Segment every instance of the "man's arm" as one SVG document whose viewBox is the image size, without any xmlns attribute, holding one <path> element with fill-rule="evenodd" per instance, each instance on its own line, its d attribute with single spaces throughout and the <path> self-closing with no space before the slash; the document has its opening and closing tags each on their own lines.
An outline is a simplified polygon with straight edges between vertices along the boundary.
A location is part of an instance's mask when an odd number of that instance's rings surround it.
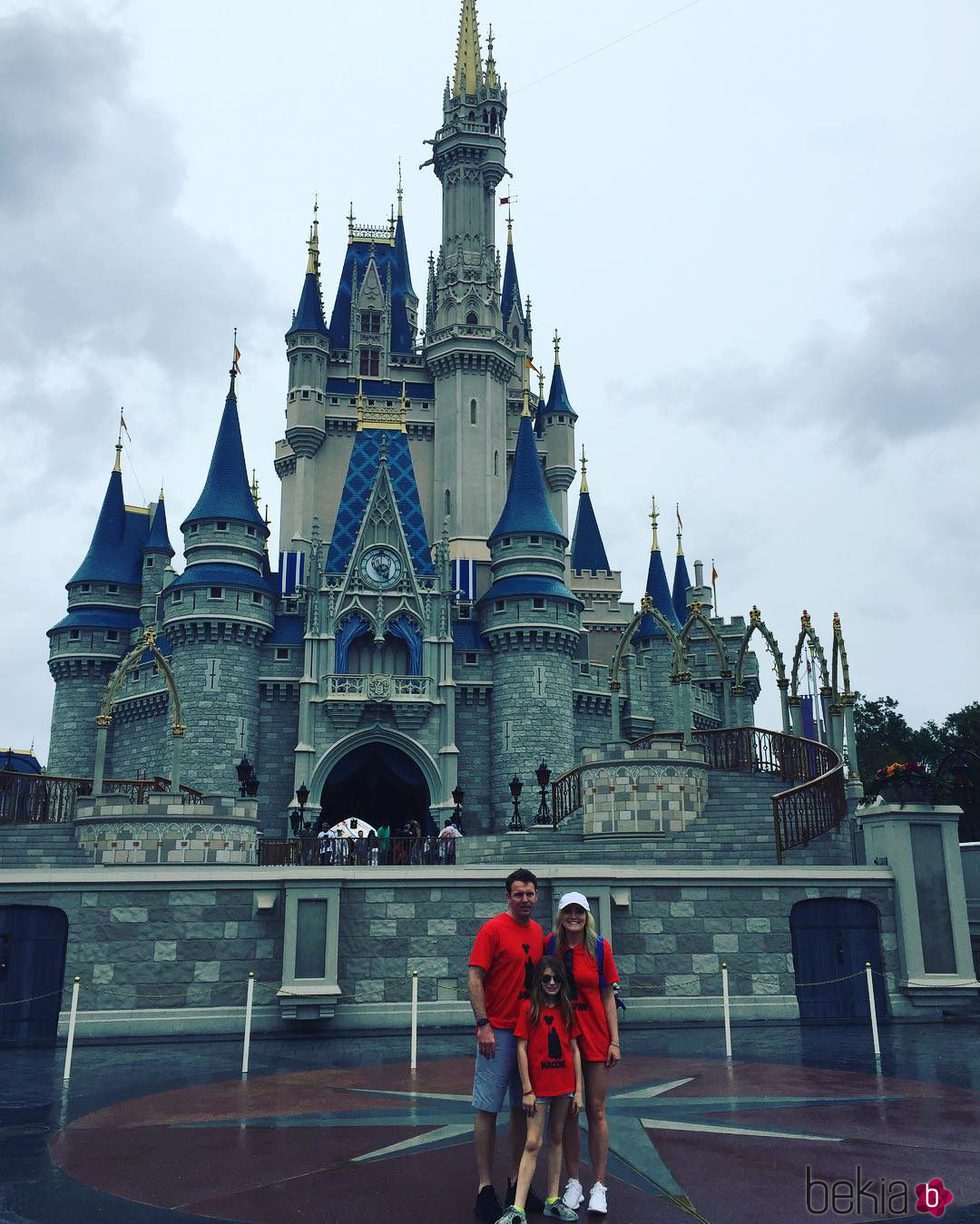
<svg viewBox="0 0 980 1224">
<path fill-rule="evenodd" d="M 484 1057 L 493 1058 L 495 1054 L 495 1037 L 490 1023 L 479 1024 L 481 1020 L 487 1020 L 484 993 L 484 982 L 486 970 L 479 966 L 471 965 L 468 968 L 468 987 L 471 1005 L 478 1026 L 476 1033 L 479 1053 Z"/>
</svg>

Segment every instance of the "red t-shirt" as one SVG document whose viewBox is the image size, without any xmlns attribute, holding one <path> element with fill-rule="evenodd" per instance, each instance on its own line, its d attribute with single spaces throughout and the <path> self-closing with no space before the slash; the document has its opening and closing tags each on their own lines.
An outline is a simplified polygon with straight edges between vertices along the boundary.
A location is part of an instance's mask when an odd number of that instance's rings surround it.
<svg viewBox="0 0 980 1224">
<path fill-rule="evenodd" d="M 534 966 L 543 954 L 543 931 L 534 919 L 522 926 L 507 911 L 485 922 L 477 933 L 469 959 L 469 965 L 485 969 L 484 996 L 487 1017 L 493 1027 L 513 1031 L 521 1000 L 527 998 Z"/>
<path fill-rule="evenodd" d="M 586 1061 L 606 1061 L 611 1037 L 607 1018 L 600 991 L 598 962 L 589 956 L 582 942 L 567 950 L 571 955 L 571 995 L 581 1033 L 579 1045 L 582 1059 Z M 604 940 L 603 975 L 608 986 L 620 981 L 609 942 Z"/>
<path fill-rule="evenodd" d="M 536 1024 L 530 1025 L 530 1001 L 522 1002 L 514 1032 L 516 1037 L 527 1041 L 527 1060 L 532 1087 L 537 1097 L 552 1097 L 571 1094 L 575 1089 L 575 1073 L 571 1041 L 581 1035 L 577 1021 L 573 1016 L 571 1031 L 566 1028 L 560 1008 L 556 1006 L 546 1006 L 542 1008 Z"/>
</svg>

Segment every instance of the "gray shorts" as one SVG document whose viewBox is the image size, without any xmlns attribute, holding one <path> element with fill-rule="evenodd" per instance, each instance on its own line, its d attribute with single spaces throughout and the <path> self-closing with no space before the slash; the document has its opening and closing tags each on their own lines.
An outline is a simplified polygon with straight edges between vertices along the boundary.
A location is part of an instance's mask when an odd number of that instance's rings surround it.
<svg viewBox="0 0 980 1224">
<path fill-rule="evenodd" d="M 477 1053 L 476 1058 L 472 1103 L 474 1109 L 496 1114 L 501 1111 L 509 1088 L 510 1109 L 520 1109 L 522 1104 L 522 1090 L 517 1064 L 517 1041 L 512 1031 L 493 1028 L 496 1044 L 495 1058 L 489 1059 Z"/>
</svg>

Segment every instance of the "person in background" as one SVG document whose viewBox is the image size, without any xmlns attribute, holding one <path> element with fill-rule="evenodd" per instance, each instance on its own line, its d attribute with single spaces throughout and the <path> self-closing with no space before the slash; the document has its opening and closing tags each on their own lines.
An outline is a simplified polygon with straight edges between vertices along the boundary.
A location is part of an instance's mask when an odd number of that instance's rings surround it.
<svg viewBox="0 0 980 1224">
<path fill-rule="evenodd" d="M 514 1203 L 518 1170 L 526 1139 L 526 1122 L 521 1081 L 517 1069 L 517 1048 L 514 1030 L 522 1000 L 528 998 L 535 964 L 543 953 L 543 931 L 531 916 L 537 900 L 537 879 L 532 871 L 519 869 L 510 873 L 505 882 L 506 909 L 480 926 L 469 958 L 468 989 L 476 1024 L 477 1056 L 475 1062 L 473 1096 L 475 1149 L 479 1190 L 473 1212 L 479 1221 L 495 1224 L 504 1208 L 492 1183 L 497 1116 L 509 1094 L 511 1159 L 507 1191 L 507 1203 Z M 541 1213 L 545 1204 L 529 1188 L 524 1209 Z"/>
<path fill-rule="evenodd" d="M 450 818 L 446 818 L 443 828 L 439 834 L 440 857 L 445 864 L 452 865 L 456 860 L 456 841 L 462 834 Z"/>
<path fill-rule="evenodd" d="M 607 1170 L 609 1131 L 606 1113 L 607 1070 L 617 1065 L 621 1057 L 614 984 L 618 982 L 618 975 L 609 943 L 598 935 L 588 900 L 581 892 L 568 892 L 559 899 L 554 931 L 545 940 L 545 951 L 558 957 L 568 969 L 570 992 L 581 1033 L 579 1044 L 582 1061 L 589 1148 L 594 1180 L 588 1203 L 589 1213 L 605 1214 L 607 1210 Z M 562 1199 L 572 1210 L 580 1207 L 585 1197 L 580 1178 L 580 1129 L 577 1117 L 566 1120 L 563 1146 L 568 1180 Z"/>
</svg>

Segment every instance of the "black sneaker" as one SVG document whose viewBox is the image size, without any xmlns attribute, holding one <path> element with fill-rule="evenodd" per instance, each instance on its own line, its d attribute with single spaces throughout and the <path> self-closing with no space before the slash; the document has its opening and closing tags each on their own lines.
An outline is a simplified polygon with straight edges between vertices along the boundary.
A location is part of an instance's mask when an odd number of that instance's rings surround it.
<svg viewBox="0 0 980 1224">
<path fill-rule="evenodd" d="M 502 1214 L 504 1209 L 496 1192 L 492 1185 L 486 1185 L 479 1191 L 474 1208 L 474 1217 L 486 1224 L 494 1224 Z"/>
<path fill-rule="evenodd" d="M 542 1214 L 545 1206 L 545 1202 L 539 1195 L 535 1193 L 532 1186 L 529 1190 L 526 1198 L 525 1211 L 528 1214 Z M 509 1179 L 507 1183 L 506 1200 L 507 1205 L 513 1205 L 516 1194 L 516 1183 L 511 1183 Z"/>
</svg>

